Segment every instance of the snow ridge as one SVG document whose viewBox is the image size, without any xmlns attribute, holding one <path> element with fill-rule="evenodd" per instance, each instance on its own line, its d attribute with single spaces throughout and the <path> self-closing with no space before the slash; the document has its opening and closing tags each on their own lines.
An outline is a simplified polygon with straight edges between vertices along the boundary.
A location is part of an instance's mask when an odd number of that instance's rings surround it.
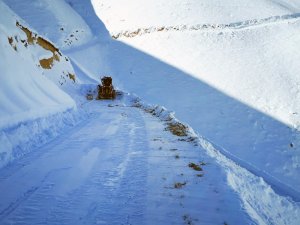
<svg viewBox="0 0 300 225">
<path fill-rule="evenodd" d="M 0 168 L 1 168 L 33 151 L 38 147 L 39 147 L 50 141 L 60 135 L 63 131 L 69 127 L 73 127 L 81 121 L 86 117 L 84 111 L 75 109 L 69 109 L 69 110 L 44 117 L 30 121 L 23 122 L 10 128 L 4 129 L 0 132 Z"/>
<path fill-rule="evenodd" d="M 266 18 L 260 19 L 254 19 L 226 24 L 205 24 L 187 25 L 167 26 L 153 27 L 143 28 L 139 28 L 135 30 L 128 30 L 116 32 L 111 33 L 112 38 L 117 39 L 124 37 L 129 38 L 134 38 L 132 37 L 158 32 L 183 31 L 211 31 L 215 30 L 217 31 L 225 29 L 239 29 L 262 25 L 269 25 L 274 23 L 290 21 L 300 18 L 300 13 L 296 13 L 294 14 L 285 15 L 279 16 L 274 16 Z"/>
</svg>

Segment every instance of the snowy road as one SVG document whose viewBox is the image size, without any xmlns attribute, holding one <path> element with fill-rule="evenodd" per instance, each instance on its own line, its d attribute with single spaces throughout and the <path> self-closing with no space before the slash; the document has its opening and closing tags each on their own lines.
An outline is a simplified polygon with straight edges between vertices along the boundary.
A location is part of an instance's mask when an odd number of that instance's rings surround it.
<svg viewBox="0 0 300 225">
<path fill-rule="evenodd" d="M 24 158 L 0 171 L 0 224 L 130 224 L 254 224 L 241 205 L 241 201 L 238 196 L 227 184 L 225 172 L 215 162 L 196 146 L 189 142 L 179 141 L 177 137 L 165 130 L 165 125 L 158 119 L 136 108 L 122 106 L 108 107 L 107 103 L 92 102 L 89 106 L 92 110 L 91 117 L 72 129 L 64 131 L 62 135 Z M 201 164 L 203 171 L 195 171 L 187 165 L 192 162 Z M 176 184 L 181 184 L 175 188 Z"/>
</svg>

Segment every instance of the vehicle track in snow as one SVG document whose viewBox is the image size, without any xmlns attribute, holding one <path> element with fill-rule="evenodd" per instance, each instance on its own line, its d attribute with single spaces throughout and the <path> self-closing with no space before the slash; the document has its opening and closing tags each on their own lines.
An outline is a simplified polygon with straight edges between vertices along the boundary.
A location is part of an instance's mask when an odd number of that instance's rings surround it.
<svg viewBox="0 0 300 225">
<path fill-rule="evenodd" d="M 85 106 L 91 108 L 91 117 L 69 130 L 65 130 L 58 138 L 38 148 L 39 154 L 28 155 L 17 163 L 6 167 L 0 170 L 0 224 L 55 224 L 59 225 L 70 224 L 154 224 L 158 225 L 175 224 L 250 224 L 254 223 L 240 203 L 241 199 L 231 188 L 227 183 L 225 173 L 221 166 L 192 143 L 181 140 L 176 136 L 165 130 L 165 125 L 163 121 L 135 107 L 128 107 L 121 102 L 116 101 L 111 104 L 98 101 L 93 101 Z M 202 166 L 202 171 L 195 171 L 188 166 L 190 162 L 198 163 L 205 162 Z M 176 183 L 183 184 L 175 189 Z"/>
<path fill-rule="evenodd" d="M 133 30 L 127 30 L 116 32 L 111 32 L 112 39 L 127 38 L 135 38 L 133 37 L 159 32 L 173 32 L 180 31 L 178 32 L 187 31 L 214 31 L 231 30 L 247 28 L 263 25 L 270 25 L 275 23 L 284 22 L 292 22 L 292 21 L 300 18 L 300 13 L 295 13 L 295 14 L 276 16 L 260 19 L 253 19 L 239 22 L 235 22 L 227 24 L 205 24 L 187 25 L 165 26 L 152 27 L 144 28 L 140 28 Z"/>
</svg>

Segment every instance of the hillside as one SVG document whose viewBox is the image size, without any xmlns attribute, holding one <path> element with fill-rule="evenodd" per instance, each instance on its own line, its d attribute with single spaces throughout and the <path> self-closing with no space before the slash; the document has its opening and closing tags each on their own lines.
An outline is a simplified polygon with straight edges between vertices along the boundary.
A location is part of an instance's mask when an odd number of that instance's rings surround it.
<svg viewBox="0 0 300 225">
<path fill-rule="evenodd" d="M 233 0 L 229 1 L 215 0 L 208 1 L 202 0 L 186 0 L 160 1 L 156 0 L 152 1 L 147 1 L 142 4 L 137 0 L 121 1 L 122 2 L 105 0 L 102 1 L 92 0 L 96 13 L 102 20 L 110 31 L 111 32 L 141 28 L 154 27 L 166 25 L 168 26 L 185 25 L 208 24 L 225 24 L 245 21 L 255 19 L 262 19 L 267 17 L 299 13 L 300 4 L 292 0 L 243 0 L 245 1 Z"/>
<path fill-rule="evenodd" d="M 23 149 L 19 146 L 22 142 L 26 142 L 38 134 L 48 127 L 36 127 L 35 130 L 31 130 L 32 134 L 28 134 L 26 128 L 23 129 L 23 133 L 19 130 L 22 135 L 13 135 L 11 131 L 16 131 L 22 122 L 34 121 L 41 118 L 46 118 L 50 116 L 70 110 L 74 110 L 76 105 L 73 99 L 61 89 L 62 85 L 65 90 L 72 87 L 75 81 L 74 71 L 69 59 L 65 56 L 50 42 L 32 31 L 24 21 L 15 14 L 2 2 L 0 2 L 0 9 L 1 13 L 0 18 L 1 52 L 0 73 L 1 99 L 0 116 L 1 114 L 0 125 L 1 133 L 0 168 L 19 155 L 23 155 L 22 150 L 15 151 L 17 147 Z"/>
<path fill-rule="evenodd" d="M 38 31 L 40 34 L 49 39 L 56 44 L 59 48 L 63 49 L 67 49 L 71 46 L 81 45 L 92 38 L 91 31 L 89 27 L 85 22 L 77 13 L 73 11 L 69 4 L 67 4 L 63 1 L 57 0 L 49 1 L 43 0 L 39 1 L 23 0 L 16 0 L 12 1 L 8 0 L 3 1 L 13 10 L 34 29 Z M 28 8 L 31 8 L 29 13 Z"/>
</svg>

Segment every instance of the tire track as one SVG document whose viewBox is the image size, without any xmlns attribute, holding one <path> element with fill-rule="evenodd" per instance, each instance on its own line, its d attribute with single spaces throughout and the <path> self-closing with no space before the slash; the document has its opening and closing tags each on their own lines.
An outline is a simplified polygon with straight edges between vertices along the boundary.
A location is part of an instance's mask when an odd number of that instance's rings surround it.
<svg viewBox="0 0 300 225">
<path fill-rule="evenodd" d="M 133 30 L 127 30 L 116 32 L 112 32 L 110 36 L 114 39 L 125 38 L 131 38 L 144 35 L 158 32 L 185 31 L 214 31 L 214 30 L 218 31 L 226 29 L 239 29 L 253 27 L 261 25 L 267 25 L 274 24 L 279 22 L 290 21 L 300 18 L 300 13 L 296 13 L 294 14 L 285 15 L 279 16 L 274 16 L 266 18 L 260 19 L 254 19 L 226 24 L 203 24 L 187 25 L 165 26 L 154 27 L 154 26 L 146 28 L 140 28 Z"/>
</svg>

